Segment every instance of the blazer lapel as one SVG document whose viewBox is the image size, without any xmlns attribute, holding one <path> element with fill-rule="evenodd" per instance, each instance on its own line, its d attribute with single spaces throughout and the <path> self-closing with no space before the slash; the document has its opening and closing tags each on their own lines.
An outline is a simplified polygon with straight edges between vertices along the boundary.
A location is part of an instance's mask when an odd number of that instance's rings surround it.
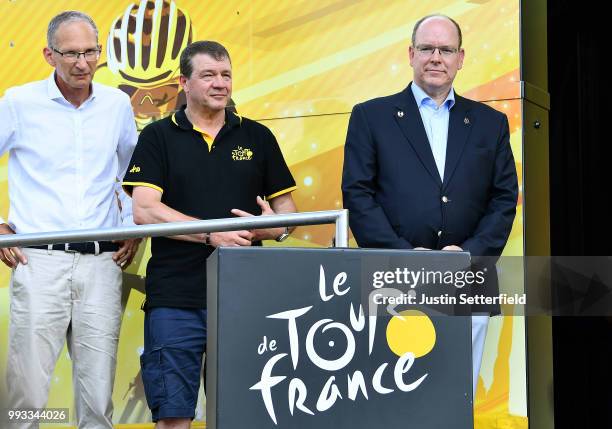
<svg viewBox="0 0 612 429">
<path fill-rule="evenodd" d="M 450 182 L 462 154 L 473 125 L 474 119 L 470 114 L 469 108 L 463 97 L 455 96 L 456 101 L 450 112 L 445 165 L 444 174 L 444 187 Z"/>
<path fill-rule="evenodd" d="M 402 93 L 398 94 L 395 104 L 395 109 L 393 112 L 394 118 L 402 132 L 413 148 L 422 163 L 428 172 L 440 187 L 442 182 L 436 166 L 432 151 L 424 127 L 423 122 L 414 97 L 409 85 Z"/>
</svg>

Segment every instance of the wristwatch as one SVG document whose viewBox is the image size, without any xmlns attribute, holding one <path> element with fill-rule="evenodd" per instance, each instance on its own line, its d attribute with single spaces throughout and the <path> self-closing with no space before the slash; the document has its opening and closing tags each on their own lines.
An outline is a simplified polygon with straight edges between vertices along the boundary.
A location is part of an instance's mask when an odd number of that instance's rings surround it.
<svg viewBox="0 0 612 429">
<path fill-rule="evenodd" d="M 286 227 L 283 233 L 280 234 L 275 240 L 280 243 L 281 242 L 282 242 L 288 238 L 290 234 L 289 229 L 289 227 Z"/>
</svg>

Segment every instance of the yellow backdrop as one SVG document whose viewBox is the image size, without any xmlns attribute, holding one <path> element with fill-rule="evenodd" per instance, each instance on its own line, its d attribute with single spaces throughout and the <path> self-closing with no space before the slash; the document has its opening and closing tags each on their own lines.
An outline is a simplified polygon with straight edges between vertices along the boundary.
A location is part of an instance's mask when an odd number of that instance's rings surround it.
<svg viewBox="0 0 612 429">
<path fill-rule="evenodd" d="M 264 122 L 275 134 L 300 188 L 293 194 L 301 211 L 341 208 L 340 183 L 344 141 L 350 110 L 356 102 L 402 90 L 413 77 L 407 54 L 414 22 L 422 16 L 434 12 L 445 13 L 461 23 L 467 59 L 454 84 L 458 93 L 487 103 L 509 115 L 512 145 L 521 183 L 521 109 L 519 85 L 519 0 L 451 1 L 302 0 L 287 1 L 185 0 L 157 0 L 167 14 L 173 7 L 181 20 L 167 41 L 179 47 L 187 40 L 214 39 L 226 45 L 232 57 L 234 73 L 234 101 L 240 114 Z M 121 22 L 131 11 L 135 17 L 141 2 L 124 0 L 13 0 L 0 3 L 3 30 L 0 34 L 0 95 L 8 87 L 47 77 L 52 71 L 42 58 L 47 23 L 53 15 L 67 9 L 79 9 L 91 15 L 99 26 L 101 43 L 104 49 L 95 81 L 119 87 L 131 95 L 139 127 L 175 109 L 180 100 L 177 87 L 178 73 L 169 48 L 164 60 L 146 68 L 106 50 L 121 38 Z M 526 409 L 524 321 L 521 317 L 496 317 L 490 326 L 475 406 L 477 428 L 527 428 Z M 150 422 L 140 380 L 138 357 L 142 349 L 142 279 L 147 253 L 146 249 L 125 276 L 124 313 L 120 342 L 114 398 L 116 423 Z M 52 382 L 49 407 L 72 407 L 70 358 L 65 350 L 60 357 Z M 0 371 L 3 375 L 6 363 L 9 269 L 0 268 Z M 328 246 L 331 240 L 332 226 L 300 227 L 286 245 L 293 246 Z M 522 199 L 505 255 L 522 255 Z M 0 158 L 0 215 L 6 218 L 8 211 L 7 156 Z M 522 291 L 523 285 L 512 283 L 522 277 L 518 266 L 504 271 L 502 289 Z M 149 49 L 153 58 L 162 49 L 156 37 L 129 41 L 135 49 Z M 5 378 L 0 384 L 0 410 L 6 405 Z"/>
</svg>

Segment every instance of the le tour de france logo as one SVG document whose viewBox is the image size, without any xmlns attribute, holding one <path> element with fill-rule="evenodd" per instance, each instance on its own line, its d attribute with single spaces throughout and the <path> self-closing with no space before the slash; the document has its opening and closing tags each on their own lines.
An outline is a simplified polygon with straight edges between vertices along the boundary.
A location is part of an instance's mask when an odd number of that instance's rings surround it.
<svg viewBox="0 0 612 429">
<path fill-rule="evenodd" d="M 386 395 L 395 392 L 410 392 L 416 389 L 427 379 L 429 373 L 415 374 L 410 371 L 416 359 L 427 355 L 433 348 L 436 342 L 436 330 L 430 318 L 418 310 L 405 310 L 389 318 L 378 316 L 370 307 L 366 317 L 363 304 L 359 303 L 357 309 L 349 294 L 351 287 L 346 271 L 337 273 L 329 285 L 325 269 L 321 264 L 318 275 L 318 301 L 312 305 L 289 309 L 264 316 L 286 326 L 287 338 L 273 338 L 267 335 L 260 335 L 256 352 L 261 359 L 262 367 L 259 379 L 249 388 L 258 394 L 269 417 L 275 425 L 279 424 L 276 411 L 281 407 L 287 407 L 292 417 L 298 412 L 313 415 L 331 410 L 337 402 L 345 397 L 354 402 L 367 401 L 374 395 Z M 301 366 L 308 365 L 325 374 L 326 382 L 322 385 L 313 386 L 295 374 L 278 372 L 278 364 L 286 359 L 290 361 L 293 372 L 299 372 Z M 313 321 L 307 317 L 309 312 L 320 314 L 326 306 L 333 306 L 335 315 L 345 313 L 342 321 L 324 318 Z M 386 336 L 376 335 L 376 325 L 381 320 L 387 321 Z M 369 361 L 367 369 L 347 370 L 352 363 Z M 273 389 L 283 389 L 286 395 L 281 403 L 273 398 Z M 332 332 L 343 341 L 320 340 Z M 386 347 L 391 353 L 372 353 L 380 347 Z M 321 355 L 329 356 L 330 348 L 337 358 L 329 360 Z M 371 365 L 374 356 L 388 356 Z M 279 350 L 279 343 L 288 344 L 288 350 Z M 360 341 L 367 342 L 367 347 L 357 347 Z"/>
</svg>

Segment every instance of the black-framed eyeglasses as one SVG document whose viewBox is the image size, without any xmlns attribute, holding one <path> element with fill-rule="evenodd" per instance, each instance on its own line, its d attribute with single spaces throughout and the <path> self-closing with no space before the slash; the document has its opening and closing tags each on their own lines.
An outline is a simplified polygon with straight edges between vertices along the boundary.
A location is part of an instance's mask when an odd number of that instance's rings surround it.
<svg viewBox="0 0 612 429">
<path fill-rule="evenodd" d="M 65 61 L 69 62 L 74 63 L 78 61 L 79 58 L 82 54 L 86 61 L 96 61 L 99 59 L 101 51 L 101 47 L 94 49 L 89 49 L 85 51 L 81 52 L 75 51 L 67 51 L 63 52 L 56 49 L 52 47 L 52 50 L 62 56 Z"/>
<path fill-rule="evenodd" d="M 458 52 L 458 49 L 453 47 L 445 46 L 420 45 L 415 48 L 421 55 L 426 56 L 431 56 L 435 53 L 436 49 L 442 57 L 450 57 Z"/>
</svg>

